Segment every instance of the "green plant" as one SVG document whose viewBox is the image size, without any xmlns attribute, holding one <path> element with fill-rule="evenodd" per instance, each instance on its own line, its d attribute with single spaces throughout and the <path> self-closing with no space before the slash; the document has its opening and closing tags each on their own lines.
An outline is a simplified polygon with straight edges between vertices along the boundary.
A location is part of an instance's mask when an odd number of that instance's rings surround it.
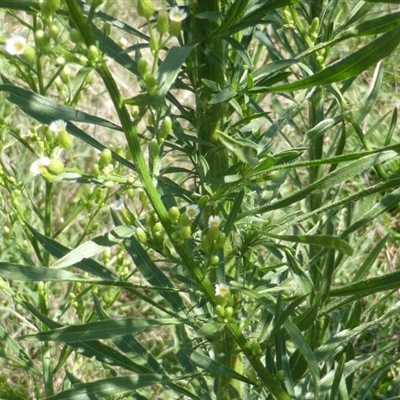
<svg viewBox="0 0 400 400">
<path fill-rule="evenodd" d="M 1 186 L 4 198 L 4 252 L 0 266 L 4 303 L 29 322 L 14 339 L 9 333 L 18 330 L 12 318 L 0 332 L 3 339 L 2 357 L 35 376 L 31 392 L 48 400 L 105 398 L 286 399 L 386 398 L 400 394 L 397 372 L 391 367 L 399 360 L 397 336 L 399 273 L 390 271 L 395 256 L 384 261 L 380 255 L 398 242 L 396 227 L 392 225 L 400 199 L 396 108 L 378 114 L 380 89 L 391 82 L 384 76 L 384 64 L 400 42 L 400 12 L 372 1 L 216 0 L 157 3 L 147 0 L 135 2 L 139 26 L 130 26 L 105 11 L 113 2 L 78 1 L 0 2 L 0 7 L 30 34 L 7 38 L 2 55 L 15 70 L 1 75 L 0 91 L 8 94 L 7 100 L 29 116 L 30 129 L 17 130 L 9 110 L 4 109 L 2 122 L 3 152 L 12 162 L 2 162 Z M 93 109 L 82 111 L 83 102 L 91 88 L 109 97 L 109 117 Z M 13 160 L 30 153 L 34 182 Z M 121 86 L 120 75 L 137 89 L 134 96 Z M 99 131 L 90 135 L 92 125 Z"/>
</svg>

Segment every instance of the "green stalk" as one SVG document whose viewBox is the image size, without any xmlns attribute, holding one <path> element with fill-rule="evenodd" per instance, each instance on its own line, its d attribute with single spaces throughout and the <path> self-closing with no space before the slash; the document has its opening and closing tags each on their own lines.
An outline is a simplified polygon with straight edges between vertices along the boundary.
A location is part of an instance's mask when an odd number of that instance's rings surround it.
<svg viewBox="0 0 400 400">
<path fill-rule="evenodd" d="M 172 239 L 173 229 L 172 224 L 167 211 L 155 186 L 154 185 L 141 150 L 136 125 L 132 122 L 128 111 L 124 103 L 124 100 L 108 68 L 104 62 L 99 62 L 96 68 L 106 87 L 122 125 L 131 155 L 144 189 L 168 236 Z M 197 284 L 204 294 L 208 301 L 215 305 L 215 296 L 213 288 L 210 282 L 196 263 L 191 256 L 189 250 L 185 244 L 179 244 L 175 243 L 176 250 L 182 261 Z M 87 46 L 96 45 L 96 42 L 89 24 L 76 1 L 68 1 L 66 4 L 69 10 L 71 18 L 80 32 Z"/>
</svg>

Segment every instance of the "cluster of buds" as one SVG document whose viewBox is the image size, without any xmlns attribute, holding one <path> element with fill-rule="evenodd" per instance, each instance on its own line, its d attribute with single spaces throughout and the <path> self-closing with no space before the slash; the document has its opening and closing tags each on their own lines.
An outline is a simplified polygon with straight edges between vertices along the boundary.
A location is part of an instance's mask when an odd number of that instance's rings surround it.
<svg viewBox="0 0 400 400">
<path fill-rule="evenodd" d="M 208 254 L 212 254 L 215 250 L 219 248 L 223 248 L 226 240 L 226 236 L 225 233 L 220 231 L 221 219 L 218 215 L 211 215 L 208 220 L 208 226 L 205 230 L 204 228 L 201 239 L 201 247 L 204 252 Z M 217 264 L 218 261 L 214 255 L 212 264 Z"/>
<path fill-rule="evenodd" d="M 215 312 L 220 322 L 224 323 L 228 323 L 233 316 L 234 315 L 233 300 L 229 285 L 223 283 L 219 283 L 215 285 L 215 294 L 217 306 L 216 304 L 215 308 Z"/>
</svg>

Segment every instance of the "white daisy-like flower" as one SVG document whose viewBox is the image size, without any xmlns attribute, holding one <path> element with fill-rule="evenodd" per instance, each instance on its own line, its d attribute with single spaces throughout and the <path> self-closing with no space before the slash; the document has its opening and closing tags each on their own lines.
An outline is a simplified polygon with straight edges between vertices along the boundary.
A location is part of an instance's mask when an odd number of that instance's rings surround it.
<svg viewBox="0 0 400 400">
<path fill-rule="evenodd" d="M 174 6 L 170 11 L 169 14 L 169 18 L 171 21 L 178 22 L 178 23 L 183 21 L 187 16 L 187 14 L 184 10 L 179 8 L 178 6 Z"/>
<path fill-rule="evenodd" d="M 50 131 L 54 133 L 54 134 L 58 134 L 66 130 L 67 123 L 63 120 L 56 120 L 52 122 L 51 123 L 49 126 Z"/>
<path fill-rule="evenodd" d="M 32 163 L 30 168 L 30 172 L 35 176 L 39 175 L 46 171 L 47 171 L 47 167 L 49 166 L 51 161 L 49 157 L 42 157 Z"/>
<path fill-rule="evenodd" d="M 220 284 L 216 284 L 215 287 L 215 295 L 218 296 L 225 297 L 230 294 L 230 289 L 229 285 L 227 285 L 222 283 Z"/>
<path fill-rule="evenodd" d="M 189 219 L 189 220 L 193 220 L 199 215 L 200 211 L 200 209 L 198 205 L 190 205 L 186 207 L 186 213 Z"/>
<path fill-rule="evenodd" d="M 221 218 L 218 216 L 210 216 L 208 222 L 208 227 L 211 228 L 216 228 L 220 226 L 221 222 Z"/>
<path fill-rule="evenodd" d="M 16 35 L 7 39 L 5 46 L 5 51 L 9 54 L 14 56 L 15 55 L 22 55 L 25 51 L 27 47 L 27 42 L 24 36 Z"/>
</svg>

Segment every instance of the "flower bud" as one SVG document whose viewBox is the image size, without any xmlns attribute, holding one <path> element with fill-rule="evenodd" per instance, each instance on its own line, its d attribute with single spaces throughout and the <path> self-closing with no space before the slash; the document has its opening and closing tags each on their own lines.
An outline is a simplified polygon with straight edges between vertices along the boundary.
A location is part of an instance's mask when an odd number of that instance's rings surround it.
<svg viewBox="0 0 400 400">
<path fill-rule="evenodd" d="M 57 11 L 60 6 L 60 0 L 44 0 L 41 5 L 41 9 L 42 15 L 46 18 L 50 17 Z"/>
<path fill-rule="evenodd" d="M 139 226 L 136 230 L 136 237 L 139 242 L 143 244 L 146 243 L 147 239 L 147 235 L 144 229 L 140 227 Z"/>
<path fill-rule="evenodd" d="M 161 139 L 163 140 L 166 139 L 166 138 L 171 130 L 172 126 L 172 122 L 170 117 L 168 116 L 166 116 L 163 120 L 161 126 L 159 134 Z"/>
<path fill-rule="evenodd" d="M 183 240 L 186 240 L 190 238 L 192 233 L 191 228 L 190 226 L 181 226 L 179 229 L 180 238 Z"/>
<path fill-rule="evenodd" d="M 150 18 L 154 13 L 154 8 L 153 4 L 151 0 L 138 0 L 137 9 L 138 15 L 143 17 L 148 20 L 150 19 Z"/>
<path fill-rule="evenodd" d="M 27 46 L 22 56 L 24 59 L 25 60 L 29 62 L 33 62 L 34 61 L 36 57 L 36 53 L 34 48 L 30 46 Z"/>
<path fill-rule="evenodd" d="M 164 35 L 167 31 L 168 33 L 169 25 L 169 16 L 167 11 L 163 10 L 158 13 L 157 21 L 157 25 L 156 28 L 160 35 Z"/>
<path fill-rule="evenodd" d="M 65 65 L 63 69 L 60 74 L 60 77 L 62 81 L 64 84 L 68 84 L 71 76 L 72 72 L 68 65 Z"/>
<path fill-rule="evenodd" d="M 97 47 L 93 45 L 91 45 L 90 47 L 89 45 L 87 56 L 88 54 L 88 58 L 92 63 L 96 63 L 99 60 L 100 56 L 100 55 L 99 51 Z"/>
<path fill-rule="evenodd" d="M 169 27 L 169 34 L 172 36 L 178 37 L 179 36 L 181 31 L 181 27 L 182 23 L 180 22 L 175 21 L 171 21 Z"/>
<path fill-rule="evenodd" d="M 158 158 L 159 154 L 159 147 L 158 142 L 154 137 L 149 143 L 149 150 L 150 156 L 153 160 L 154 159 Z"/>
<path fill-rule="evenodd" d="M 49 38 L 44 31 L 45 30 L 38 29 L 40 30 L 36 30 L 35 35 L 34 33 L 35 41 L 37 46 L 47 46 L 49 43 Z"/>
<path fill-rule="evenodd" d="M 64 170 L 64 165 L 62 161 L 58 159 L 54 158 L 52 159 L 51 159 L 49 164 L 47 167 L 48 172 L 53 175 L 57 175 L 61 174 Z"/>
<path fill-rule="evenodd" d="M 180 216 L 180 212 L 178 208 L 178 207 L 173 206 L 175 207 L 171 207 L 168 212 L 169 214 L 169 216 L 172 222 L 176 222 L 178 221 Z"/>
<path fill-rule="evenodd" d="M 70 149 L 72 146 L 72 139 L 71 135 L 66 131 L 68 130 L 63 130 L 58 133 L 58 140 L 60 147 L 64 148 L 65 149 Z"/>
<path fill-rule="evenodd" d="M 206 253 L 208 253 L 211 247 L 211 244 L 207 237 L 207 235 L 203 235 L 201 239 L 201 249 Z"/>
<path fill-rule="evenodd" d="M 112 159 L 112 153 L 110 149 L 106 148 L 104 149 L 103 149 L 99 157 L 98 163 L 99 167 L 101 170 L 103 169 L 111 163 Z"/>
<path fill-rule="evenodd" d="M 234 311 L 233 307 L 229 306 L 228 306 L 226 307 L 225 308 L 225 314 L 226 318 L 231 318 L 233 315 Z"/>
<path fill-rule="evenodd" d="M 69 31 L 70 39 L 73 43 L 77 44 L 81 43 L 81 37 L 80 32 L 76 29 L 73 28 Z"/>
<path fill-rule="evenodd" d="M 216 244 L 217 248 L 223 248 L 225 244 L 226 238 L 226 234 L 222 232 L 220 232 L 216 240 Z"/>
<path fill-rule="evenodd" d="M 60 31 L 59 27 L 54 23 L 51 23 L 49 27 L 49 33 L 51 38 L 55 39 L 59 35 Z"/>
<path fill-rule="evenodd" d="M 218 265 L 218 264 L 220 260 L 218 256 L 217 255 L 213 255 L 210 259 L 210 264 L 214 266 L 217 265 Z"/>
<path fill-rule="evenodd" d="M 140 58 L 137 63 L 137 67 L 140 74 L 143 78 L 147 76 L 149 71 L 149 68 L 147 60 L 143 58 Z"/>
<path fill-rule="evenodd" d="M 210 227 L 207 232 L 207 237 L 210 242 L 215 241 L 218 237 L 220 232 L 219 231 L 219 227 Z"/>
<path fill-rule="evenodd" d="M 225 307 L 221 306 L 223 305 L 218 305 L 215 307 L 215 311 L 218 316 L 223 318 L 224 316 L 225 318 Z"/>
</svg>

